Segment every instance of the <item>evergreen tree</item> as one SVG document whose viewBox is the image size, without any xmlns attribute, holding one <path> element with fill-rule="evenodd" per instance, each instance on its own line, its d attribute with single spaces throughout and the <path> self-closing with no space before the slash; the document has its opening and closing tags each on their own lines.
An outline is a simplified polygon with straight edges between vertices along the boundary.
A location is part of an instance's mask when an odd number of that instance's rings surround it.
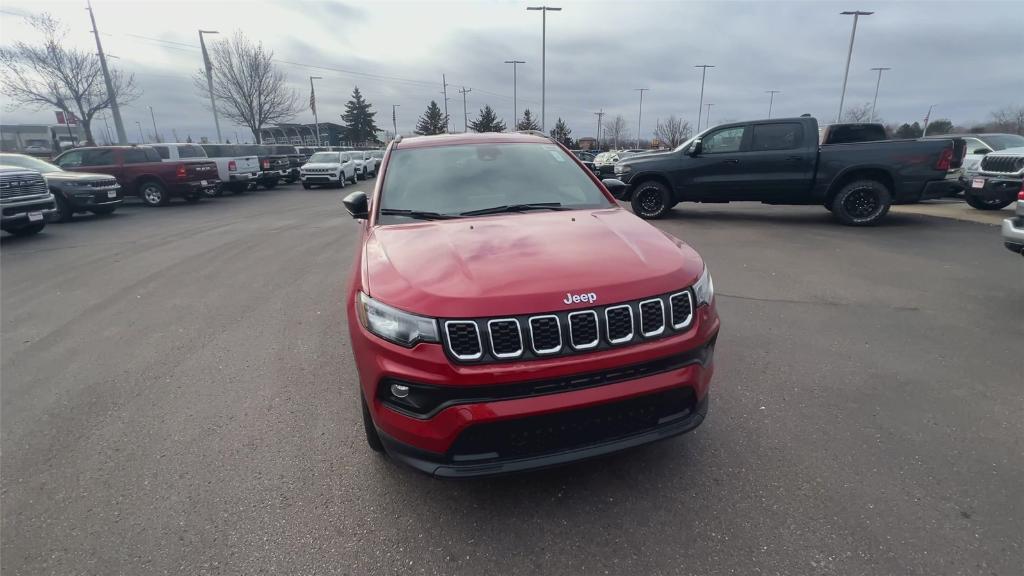
<svg viewBox="0 0 1024 576">
<path fill-rule="evenodd" d="M 446 133 L 447 123 L 447 119 L 436 102 L 432 100 L 428 106 L 425 112 L 420 118 L 415 129 L 415 133 L 421 135 L 433 135 Z"/>
<path fill-rule="evenodd" d="M 525 109 L 523 113 L 523 118 L 517 122 L 517 130 L 540 130 L 540 125 L 529 109 Z"/>
<path fill-rule="evenodd" d="M 571 131 L 561 117 L 559 117 L 554 127 L 550 132 L 551 137 L 563 145 L 569 148 L 573 148 L 573 141 L 571 137 Z"/>
<path fill-rule="evenodd" d="M 919 138 L 923 135 L 923 130 L 918 122 L 914 122 L 912 125 L 905 123 L 898 128 L 896 132 L 896 137 L 902 139 L 915 138 Z"/>
<path fill-rule="evenodd" d="M 498 119 L 495 112 L 488 104 L 480 111 L 479 117 L 475 120 L 470 122 L 470 128 L 476 132 L 504 132 L 506 129 L 506 124 L 502 121 Z"/>
<path fill-rule="evenodd" d="M 346 111 L 341 117 L 345 125 L 343 131 L 345 139 L 354 145 L 361 145 L 376 139 L 376 133 L 379 129 L 375 123 L 374 118 L 376 112 L 371 111 L 371 104 L 366 101 L 356 86 L 353 91 L 351 100 L 345 104 Z"/>
</svg>

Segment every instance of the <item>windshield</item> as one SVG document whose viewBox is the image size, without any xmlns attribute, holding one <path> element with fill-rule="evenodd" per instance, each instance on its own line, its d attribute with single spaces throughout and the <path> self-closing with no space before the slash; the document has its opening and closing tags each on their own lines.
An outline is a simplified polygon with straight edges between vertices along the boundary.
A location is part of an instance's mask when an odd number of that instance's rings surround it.
<svg viewBox="0 0 1024 576">
<path fill-rule="evenodd" d="M 339 153 L 335 152 L 318 152 L 311 155 L 308 162 L 313 163 L 340 163 Z"/>
<path fill-rule="evenodd" d="M 991 147 L 994 151 L 1002 150 L 1007 148 L 1024 147 L 1024 136 L 1009 134 L 1000 134 L 998 135 L 992 135 L 983 137 L 982 140 Z"/>
<path fill-rule="evenodd" d="M 452 214 L 516 204 L 555 203 L 572 208 L 606 207 L 610 205 L 603 193 L 580 167 L 558 146 L 547 144 L 507 143 L 428 147 L 393 151 L 390 158 L 387 175 L 382 192 L 380 206 L 382 210 L 408 210 Z"/>
<path fill-rule="evenodd" d="M 2 154 L 0 157 L 0 165 L 15 166 L 28 169 L 35 170 L 41 173 L 46 173 L 59 172 L 64 171 L 59 167 L 36 158 L 28 156 L 13 154 Z"/>
</svg>

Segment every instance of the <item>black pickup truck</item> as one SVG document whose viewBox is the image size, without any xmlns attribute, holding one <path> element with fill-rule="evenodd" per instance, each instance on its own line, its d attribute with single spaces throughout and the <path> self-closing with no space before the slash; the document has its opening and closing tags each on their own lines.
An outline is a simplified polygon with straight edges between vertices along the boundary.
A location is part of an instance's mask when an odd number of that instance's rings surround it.
<svg viewBox="0 0 1024 576">
<path fill-rule="evenodd" d="M 893 203 L 911 203 L 924 199 L 944 197 L 959 186 L 957 179 L 965 148 L 960 138 L 940 140 L 891 140 L 819 145 L 817 120 L 807 117 L 730 123 L 713 127 L 672 151 L 635 157 L 621 161 L 614 168 L 615 177 L 625 183 L 611 182 L 609 188 L 620 199 L 630 201 L 636 215 L 646 219 L 659 218 L 681 201 L 710 202 L 752 201 L 770 204 L 799 205 L 825 205 L 841 223 L 852 225 L 871 225 L 883 218 Z"/>
</svg>

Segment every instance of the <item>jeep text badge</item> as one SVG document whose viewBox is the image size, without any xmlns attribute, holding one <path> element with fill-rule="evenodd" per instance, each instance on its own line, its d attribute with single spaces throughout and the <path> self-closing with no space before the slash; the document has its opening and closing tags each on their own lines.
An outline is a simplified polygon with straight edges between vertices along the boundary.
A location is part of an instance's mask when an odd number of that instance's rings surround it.
<svg viewBox="0 0 1024 576">
<path fill-rule="evenodd" d="M 594 304 L 597 298 L 596 293 L 589 293 L 575 294 L 567 293 L 563 301 L 566 304 L 570 304 L 584 302 Z"/>
</svg>

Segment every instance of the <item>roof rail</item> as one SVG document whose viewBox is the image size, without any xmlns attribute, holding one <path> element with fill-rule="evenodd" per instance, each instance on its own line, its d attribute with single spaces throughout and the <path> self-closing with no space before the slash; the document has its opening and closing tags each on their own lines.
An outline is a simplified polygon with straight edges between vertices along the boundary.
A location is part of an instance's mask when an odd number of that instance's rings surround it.
<svg viewBox="0 0 1024 576">
<path fill-rule="evenodd" d="M 516 133 L 528 135 L 532 135 L 542 137 L 549 140 L 554 140 L 550 136 L 539 130 L 517 130 Z"/>
</svg>

